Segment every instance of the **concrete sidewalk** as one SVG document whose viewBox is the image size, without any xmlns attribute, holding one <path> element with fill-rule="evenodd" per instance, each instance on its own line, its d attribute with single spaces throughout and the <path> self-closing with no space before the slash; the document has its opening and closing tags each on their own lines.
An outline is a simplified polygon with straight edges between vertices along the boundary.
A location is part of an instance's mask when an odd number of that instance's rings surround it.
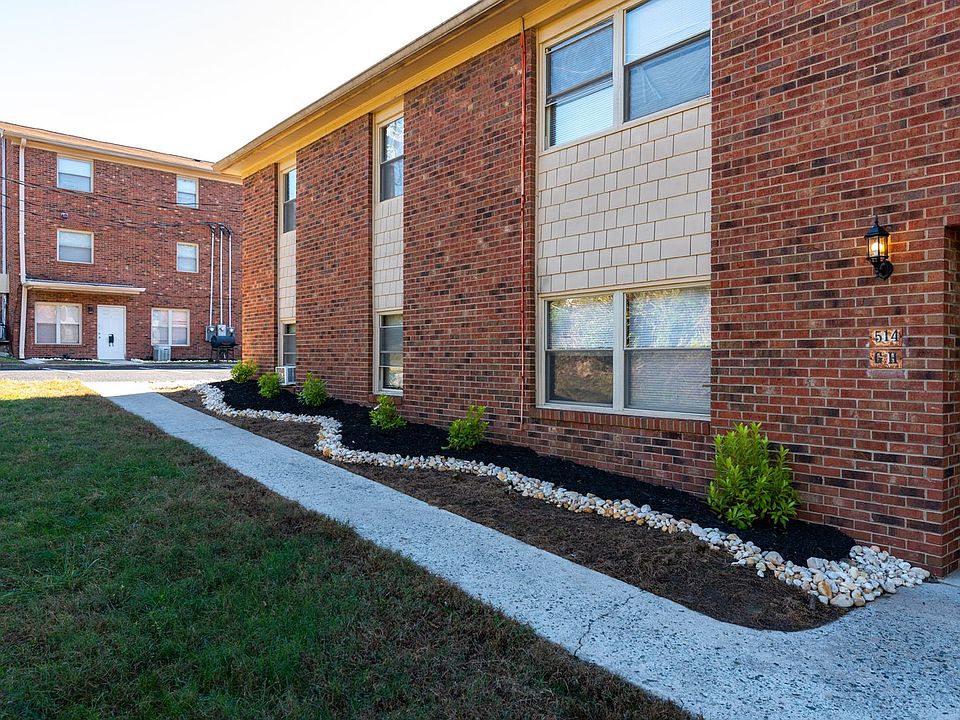
<svg viewBox="0 0 960 720">
<path fill-rule="evenodd" d="M 362 536 L 383 547 L 395 550 L 579 656 L 712 720 L 797 720 L 905 718 L 960 718 L 960 586 L 930 583 L 872 603 L 825 627 L 796 633 L 759 631 L 722 623 L 629 585 L 513 539 L 498 532 L 149 392 L 143 383 L 88 383 L 92 389 L 169 433 L 204 450 L 231 467 L 308 508 L 350 525 Z"/>
</svg>

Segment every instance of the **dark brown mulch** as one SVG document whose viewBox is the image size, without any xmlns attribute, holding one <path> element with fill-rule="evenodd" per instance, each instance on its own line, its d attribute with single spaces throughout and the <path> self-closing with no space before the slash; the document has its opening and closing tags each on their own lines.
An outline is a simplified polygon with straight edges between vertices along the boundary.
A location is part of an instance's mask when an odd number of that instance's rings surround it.
<svg viewBox="0 0 960 720">
<path fill-rule="evenodd" d="M 342 423 L 342 442 L 349 448 L 412 456 L 443 454 L 467 460 L 475 460 L 509 468 L 528 476 L 559 484 L 570 490 L 614 500 L 628 499 L 639 507 L 646 503 L 656 510 L 696 522 L 705 527 L 715 527 L 752 541 L 765 551 L 776 550 L 787 560 L 803 566 L 809 557 L 838 560 L 847 558 L 855 541 L 838 528 L 800 521 L 792 521 L 788 528 L 758 527 L 747 530 L 739 530 L 723 522 L 702 499 L 689 493 L 588 467 L 563 459 L 539 454 L 526 447 L 484 442 L 472 451 L 448 451 L 442 449 L 447 441 L 446 431 L 429 425 L 410 423 L 401 430 L 384 432 L 371 426 L 368 407 L 330 399 L 321 408 L 311 408 L 300 403 L 292 392 L 284 392 L 276 399 L 266 399 L 260 396 L 255 382 L 240 384 L 227 381 L 216 385 L 224 392 L 226 403 L 233 407 L 330 416 Z"/>
<path fill-rule="evenodd" d="M 730 565 L 730 556 L 722 551 L 714 551 L 688 534 L 667 535 L 647 528 L 590 515 L 572 513 L 536 499 L 522 497 L 495 480 L 447 472 L 427 471 L 401 471 L 373 466 L 334 463 L 380 483 L 598 571 L 684 605 L 719 620 L 754 628 L 793 631 L 817 627 L 839 618 L 845 611 L 811 602 L 809 597 L 773 578 L 758 578 L 753 571 Z M 311 455 L 320 456 L 314 449 L 317 431 L 315 426 L 266 420 L 237 418 L 229 420 L 234 424 Z M 173 399 L 203 411 L 199 397 L 192 390 L 170 394 Z"/>
</svg>

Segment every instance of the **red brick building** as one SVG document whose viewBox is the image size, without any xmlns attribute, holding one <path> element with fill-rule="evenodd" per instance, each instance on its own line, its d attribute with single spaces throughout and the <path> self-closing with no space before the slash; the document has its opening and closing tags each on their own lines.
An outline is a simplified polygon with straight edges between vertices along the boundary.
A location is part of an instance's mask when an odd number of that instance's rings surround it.
<svg viewBox="0 0 960 720">
<path fill-rule="evenodd" d="M 0 347 L 19 357 L 57 357 L 114 359 L 151 359 L 156 345 L 170 347 L 172 359 L 208 358 L 211 350 L 204 333 L 212 312 L 214 323 L 235 324 L 239 335 L 241 305 L 240 234 L 242 192 L 237 180 L 215 172 L 210 163 L 0 122 L 4 206 L 0 225 L 3 251 L 0 266 Z"/>
<path fill-rule="evenodd" d="M 475 5 L 215 165 L 244 179 L 244 356 L 321 375 L 338 398 L 368 403 L 381 391 L 400 396 L 406 417 L 446 425 L 471 403 L 486 404 L 496 438 L 659 483 L 702 493 L 712 474 L 711 437 L 741 421 L 761 421 L 772 439 L 790 447 L 806 519 L 833 524 L 942 574 L 960 565 L 960 351 L 958 111 L 960 92 L 960 7 L 953 3 L 817 1 L 787 3 L 672 0 L 569 2 L 491 0 Z M 880 279 L 864 257 L 875 215 L 891 233 L 892 276 Z"/>
</svg>

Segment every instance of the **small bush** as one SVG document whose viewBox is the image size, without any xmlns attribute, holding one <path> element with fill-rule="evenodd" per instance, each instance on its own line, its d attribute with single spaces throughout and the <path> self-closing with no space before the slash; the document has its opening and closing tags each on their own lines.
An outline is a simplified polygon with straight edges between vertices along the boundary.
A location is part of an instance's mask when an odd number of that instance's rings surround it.
<svg viewBox="0 0 960 720">
<path fill-rule="evenodd" d="M 768 521 L 774 525 L 785 526 L 797 513 L 799 497 L 792 485 L 792 473 L 787 463 L 787 449 L 781 446 L 771 454 L 768 436 L 761 434 L 760 423 L 739 424 L 731 432 L 715 437 L 715 461 L 716 475 L 708 489 L 708 504 L 715 512 L 732 525 L 740 529 L 748 528 L 758 521 Z"/>
<path fill-rule="evenodd" d="M 402 428 L 406 425 L 406 420 L 398 413 L 394 399 L 390 396 L 381 394 L 378 398 L 378 404 L 370 413 L 370 418 L 372 426 L 384 430 L 394 430 Z"/>
<path fill-rule="evenodd" d="M 279 396 L 281 388 L 280 381 L 280 376 L 275 372 L 267 372 L 260 376 L 258 380 L 259 394 L 265 398 L 275 398 Z"/>
<path fill-rule="evenodd" d="M 236 383 L 242 384 L 252 379 L 256 374 L 258 370 L 258 363 L 254 360 L 240 360 L 231 368 L 231 379 Z"/>
<path fill-rule="evenodd" d="M 454 420 L 449 429 L 448 444 L 442 449 L 467 450 L 472 449 L 481 442 L 489 423 L 481 420 L 486 410 L 485 406 L 471 406 L 468 407 L 466 418 Z"/>
<path fill-rule="evenodd" d="M 314 375 L 308 373 L 304 382 L 302 390 L 298 394 L 299 401 L 303 404 L 312 407 L 320 407 L 329 397 L 325 381 L 321 378 L 312 376 Z"/>
</svg>

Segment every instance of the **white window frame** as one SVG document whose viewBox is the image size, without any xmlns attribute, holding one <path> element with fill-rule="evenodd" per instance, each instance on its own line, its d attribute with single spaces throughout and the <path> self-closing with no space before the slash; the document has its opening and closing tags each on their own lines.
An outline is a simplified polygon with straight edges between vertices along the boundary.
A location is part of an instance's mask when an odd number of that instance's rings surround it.
<svg viewBox="0 0 960 720">
<path fill-rule="evenodd" d="M 376 204 L 398 201 L 402 201 L 404 193 L 389 199 L 381 200 L 381 174 L 382 156 L 384 147 L 383 138 L 383 130 L 389 125 L 399 119 L 404 117 L 404 108 L 401 103 L 383 111 L 376 116 L 374 146 L 374 182 L 373 195 Z M 406 165 L 404 165 L 404 192 L 406 188 Z M 404 149 L 406 144 L 406 135 L 404 131 Z M 402 154 L 401 158 L 406 157 Z"/>
<path fill-rule="evenodd" d="M 151 310 L 150 338 L 151 346 L 153 343 L 153 330 L 154 326 L 153 319 L 153 312 L 158 311 L 167 312 L 167 328 L 168 342 L 164 344 L 173 347 L 189 347 L 191 343 L 191 314 L 189 309 L 183 308 L 153 307 Z M 176 343 L 172 342 L 172 312 L 185 312 L 187 315 L 186 329 L 187 333 L 186 343 Z"/>
<path fill-rule="evenodd" d="M 295 329 L 297 324 L 295 319 L 281 322 L 279 336 L 280 336 L 279 363 L 280 366 L 287 366 L 286 357 L 287 354 L 284 345 L 284 339 L 291 334 L 286 332 L 286 326 L 293 326 Z M 296 329 L 292 335 L 294 338 L 294 361 L 292 365 L 296 368 L 297 362 Z"/>
<path fill-rule="evenodd" d="M 626 70 L 625 59 L 626 13 L 645 3 L 632 0 L 626 3 L 607 2 L 592 4 L 557 21 L 546 25 L 538 32 L 538 85 L 537 120 L 541 129 L 537 134 L 538 153 L 542 154 L 573 146 L 639 125 L 647 124 L 659 118 L 679 113 L 709 101 L 712 94 L 697 98 L 630 120 L 626 119 L 626 99 L 627 89 L 625 83 Z M 546 101 L 547 75 L 548 68 L 547 49 L 607 21 L 612 21 L 614 30 L 613 45 L 613 122 L 608 127 L 563 143 L 549 144 Z M 712 55 L 713 32 L 711 27 L 709 34 Z M 677 47 L 693 40 L 692 37 L 672 47 Z"/>
<path fill-rule="evenodd" d="M 74 303 L 42 302 L 34 302 L 34 344 L 46 346 L 61 345 L 77 346 L 82 345 L 83 339 L 82 305 Z M 39 342 L 38 325 L 38 308 L 41 306 L 51 306 L 56 308 L 56 314 L 57 318 L 56 327 L 56 342 L 52 343 Z M 65 307 L 73 307 L 78 309 L 78 339 L 76 343 L 65 342 L 61 342 L 61 326 L 63 323 L 61 319 L 61 309 Z"/>
<path fill-rule="evenodd" d="M 95 257 L 94 252 L 94 244 L 95 238 L 93 232 L 78 230 L 67 228 L 57 228 L 57 249 L 56 256 L 58 262 L 73 264 L 77 264 L 90 265 L 94 264 Z M 90 262 L 71 260 L 66 260 L 61 257 L 60 247 L 61 233 L 65 233 L 63 232 L 89 236 L 90 242 Z"/>
<path fill-rule="evenodd" d="M 373 361 L 373 393 L 401 397 L 404 389 L 388 388 L 382 386 L 380 371 L 380 338 L 381 318 L 384 316 L 399 315 L 403 318 L 404 313 L 402 308 L 377 310 L 374 315 L 373 350 L 374 350 Z"/>
<path fill-rule="evenodd" d="M 88 158 L 73 156 L 62 154 L 57 154 L 56 188 L 73 192 L 92 193 L 94 190 L 94 161 Z M 87 164 L 90 169 L 90 173 L 89 178 L 90 182 L 90 186 L 89 190 L 80 190 L 65 187 L 60 184 L 60 162 L 61 158 L 63 159 Z M 72 175 L 74 173 L 63 173 Z"/>
<path fill-rule="evenodd" d="M 175 195 L 176 206 L 195 209 L 199 208 L 199 187 L 200 183 L 198 178 L 187 176 L 176 176 Z M 193 203 L 180 203 L 180 195 L 179 184 L 181 180 L 190 181 L 194 183 L 194 199 Z"/>
<path fill-rule="evenodd" d="M 199 273 L 200 269 L 199 262 L 200 254 L 199 245 L 195 243 L 181 242 L 176 242 L 176 254 L 175 263 L 177 272 L 186 273 Z M 195 270 L 182 270 L 180 267 L 180 247 L 190 247 L 194 248 L 195 254 Z"/>
<path fill-rule="evenodd" d="M 546 294 L 540 296 L 537 303 L 536 399 L 538 408 L 630 416 L 710 421 L 710 412 L 704 414 L 648 410 L 625 407 L 626 391 L 625 365 L 626 361 L 626 305 L 625 296 L 635 292 L 675 288 L 710 287 L 710 282 L 704 278 L 690 281 L 639 285 L 623 288 L 601 288 L 578 291 Z M 605 406 L 576 403 L 549 402 L 547 398 L 546 347 L 548 328 L 548 302 L 573 297 L 593 297 L 599 295 L 613 295 L 614 331 L 613 364 L 613 406 Z"/>
</svg>

